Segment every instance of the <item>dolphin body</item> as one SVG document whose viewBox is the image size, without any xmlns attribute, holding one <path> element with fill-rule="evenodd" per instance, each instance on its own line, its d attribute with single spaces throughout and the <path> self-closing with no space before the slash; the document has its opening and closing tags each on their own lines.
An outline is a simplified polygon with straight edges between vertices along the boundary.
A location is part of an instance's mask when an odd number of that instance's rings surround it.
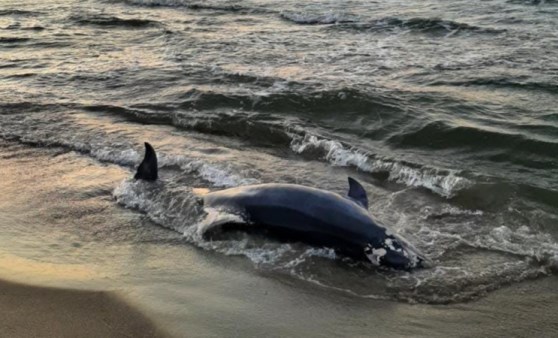
<svg viewBox="0 0 558 338">
<path fill-rule="evenodd" d="M 216 209 L 240 216 L 249 225 L 246 229 L 260 228 L 272 235 L 291 242 L 303 242 L 311 245 L 332 248 L 337 252 L 361 260 L 369 260 L 373 265 L 405 270 L 429 266 L 427 259 L 405 240 L 378 223 L 368 213 L 368 198 L 365 190 L 357 181 L 349 177 L 349 190 L 346 197 L 328 191 L 295 184 L 264 184 L 244 186 L 208 193 L 202 197 L 203 207 Z M 146 155 L 134 178 L 152 181 L 157 179 L 157 161 L 155 152 L 149 143 L 145 143 Z"/>
</svg>

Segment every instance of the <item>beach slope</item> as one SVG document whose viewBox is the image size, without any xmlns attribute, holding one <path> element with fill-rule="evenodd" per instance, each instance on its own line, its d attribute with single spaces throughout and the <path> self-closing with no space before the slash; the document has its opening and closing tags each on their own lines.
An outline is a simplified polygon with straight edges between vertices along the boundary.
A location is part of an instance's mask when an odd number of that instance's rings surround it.
<svg viewBox="0 0 558 338">
<path fill-rule="evenodd" d="M 88 291 L 29 286 L 0 280 L 0 336 L 13 338 L 22 337 L 164 337 L 165 335 L 151 323 L 148 319 L 111 293 L 100 291 Z"/>
</svg>

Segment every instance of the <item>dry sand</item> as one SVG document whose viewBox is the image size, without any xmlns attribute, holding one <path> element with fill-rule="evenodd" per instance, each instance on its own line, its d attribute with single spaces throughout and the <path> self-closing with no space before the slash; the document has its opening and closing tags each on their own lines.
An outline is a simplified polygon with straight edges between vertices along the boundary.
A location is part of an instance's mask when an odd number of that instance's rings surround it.
<svg viewBox="0 0 558 338">
<path fill-rule="evenodd" d="M 167 336 L 144 316 L 111 293 L 99 291 L 87 291 L 29 286 L 0 280 L 0 337 L 8 337 L 12 338 L 23 337 L 128 337 L 164 337 Z"/>
</svg>

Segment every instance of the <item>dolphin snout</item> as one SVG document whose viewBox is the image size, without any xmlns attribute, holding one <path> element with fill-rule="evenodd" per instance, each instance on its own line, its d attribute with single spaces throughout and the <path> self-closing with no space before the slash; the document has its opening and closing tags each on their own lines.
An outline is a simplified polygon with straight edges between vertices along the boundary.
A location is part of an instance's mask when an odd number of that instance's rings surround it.
<svg viewBox="0 0 558 338">
<path fill-rule="evenodd" d="M 412 268 L 414 264 L 413 263 L 411 258 L 401 252 L 396 251 L 392 250 L 388 250 L 384 256 L 381 264 L 395 269 L 402 270 L 406 270 Z"/>
</svg>

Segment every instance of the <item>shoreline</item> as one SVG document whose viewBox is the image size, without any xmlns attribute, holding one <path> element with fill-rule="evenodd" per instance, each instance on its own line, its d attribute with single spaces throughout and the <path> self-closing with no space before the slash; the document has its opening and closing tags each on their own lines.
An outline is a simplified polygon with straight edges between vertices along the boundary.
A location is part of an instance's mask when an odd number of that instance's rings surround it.
<svg viewBox="0 0 558 338">
<path fill-rule="evenodd" d="M 35 286 L 8 281 L 0 279 L 0 336 L 13 337 L 150 337 L 169 337 L 149 319 L 115 294 L 103 291 L 91 291 Z"/>
</svg>

